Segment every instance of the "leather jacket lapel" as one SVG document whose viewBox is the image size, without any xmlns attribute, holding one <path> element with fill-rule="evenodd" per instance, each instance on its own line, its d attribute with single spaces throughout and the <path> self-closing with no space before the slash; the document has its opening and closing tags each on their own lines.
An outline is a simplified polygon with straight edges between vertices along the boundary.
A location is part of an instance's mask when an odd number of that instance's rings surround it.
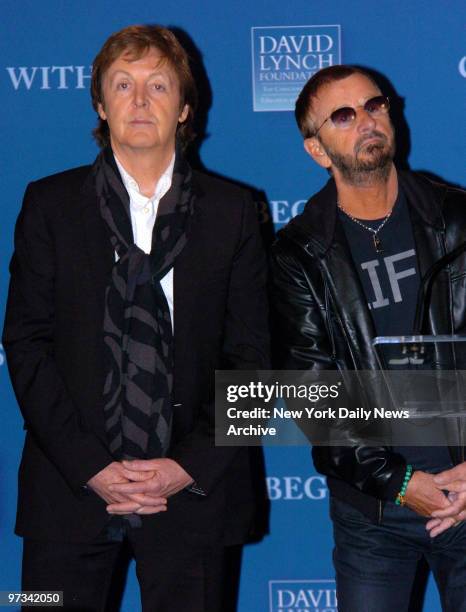
<svg viewBox="0 0 466 612">
<path fill-rule="evenodd" d="M 324 286 L 330 293 L 332 310 L 337 312 L 352 354 L 353 361 L 357 369 L 378 369 L 371 343 L 376 334 L 362 286 L 351 256 L 348 243 L 337 215 L 337 195 L 334 181 L 330 180 L 322 190 L 308 202 L 302 215 L 291 222 L 282 232 L 301 246 L 308 256 L 318 260 L 318 265 L 322 275 Z M 322 304 L 325 301 L 322 295 Z"/>
</svg>

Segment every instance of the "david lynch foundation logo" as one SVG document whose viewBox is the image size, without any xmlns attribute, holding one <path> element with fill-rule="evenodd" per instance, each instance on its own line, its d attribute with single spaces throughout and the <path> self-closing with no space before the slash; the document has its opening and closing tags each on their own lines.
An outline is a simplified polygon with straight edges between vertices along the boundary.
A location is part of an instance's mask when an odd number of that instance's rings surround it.
<svg viewBox="0 0 466 612">
<path fill-rule="evenodd" d="M 293 111 L 296 98 L 304 85 L 313 74 L 322 68 L 341 63 L 341 40 L 340 25 L 313 25 L 309 26 L 293 26 L 255 27 L 251 28 L 252 46 L 253 100 L 254 111 Z"/>
<path fill-rule="evenodd" d="M 269 581 L 269 612 L 338 612 L 336 593 L 335 580 L 275 580 Z"/>
</svg>

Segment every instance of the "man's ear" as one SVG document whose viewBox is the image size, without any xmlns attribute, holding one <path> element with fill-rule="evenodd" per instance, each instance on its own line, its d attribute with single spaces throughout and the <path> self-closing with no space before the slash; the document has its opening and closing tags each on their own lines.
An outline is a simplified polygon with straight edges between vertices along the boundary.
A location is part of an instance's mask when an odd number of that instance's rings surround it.
<svg viewBox="0 0 466 612">
<path fill-rule="evenodd" d="M 189 113 L 189 105 L 187 104 L 186 103 L 180 113 L 178 120 L 179 123 L 183 123 L 187 118 Z"/>
<path fill-rule="evenodd" d="M 312 158 L 317 164 L 324 168 L 329 168 L 331 165 L 331 161 L 326 152 L 322 144 L 317 137 L 313 136 L 304 140 L 304 149 Z"/>
<path fill-rule="evenodd" d="M 97 111 L 99 115 L 99 117 L 103 120 L 107 120 L 107 117 L 105 111 L 104 111 L 102 103 L 99 102 L 97 107 Z"/>
</svg>

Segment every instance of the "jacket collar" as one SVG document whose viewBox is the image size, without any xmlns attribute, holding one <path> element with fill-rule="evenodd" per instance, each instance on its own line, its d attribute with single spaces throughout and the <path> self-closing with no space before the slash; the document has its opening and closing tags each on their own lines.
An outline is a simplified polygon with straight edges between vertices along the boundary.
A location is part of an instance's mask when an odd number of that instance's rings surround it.
<svg viewBox="0 0 466 612">
<path fill-rule="evenodd" d="M 87 203 L 90 205 L 94 205 L 94 201 L 96 197 L 96 191 L 93 165 L 89 167 L 89 171 L 82 185 L 81 190 L 84 195 L 90 197 L 89 201 Z M 124 183 L 122 179 L 112 151 L 110 147 L 106 147 L 104 151 L 106 159 L 113 169 L 117 176 L 121 181 L 121 182 L 124 187 Z M 193 170 L 192 181 L 192 189 L 196 196 L 199 197 L 203 195 L 202 189 L 196 176 L 196 172 Z"/>
<path fill-rule="evenodd" d="M 279 233 L 291 239 L 306 248 L 312 245 L 312 250 L 321 257 L 325 255 L 335 241 L 337 229 L 337 192 L 334 180 L 330 179 L 324 187 L 308 201 L 302 214 L 296 217 Z M 443 199 L 446 191 L 446 186 L 432 182 L 420 175 L 410 172 L 398 171 L 399 188 L 403 190 L 409 204 L 419 215 L 426 224 L 438 229 L 444 229 L 444 223 L 441 211 Z"/>
</svg>

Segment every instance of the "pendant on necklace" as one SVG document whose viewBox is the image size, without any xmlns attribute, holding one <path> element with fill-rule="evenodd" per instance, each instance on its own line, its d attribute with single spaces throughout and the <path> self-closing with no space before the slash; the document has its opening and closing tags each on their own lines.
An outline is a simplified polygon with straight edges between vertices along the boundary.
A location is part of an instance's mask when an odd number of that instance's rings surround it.
<svg viewBox="0 0 466 612">
<path fill-rule="evenodd" d="M 383 249 L 382 246 L 381 241 L 377 235 L 378 234 L 374 234 L 373 237 L 373 241 L 375 249 L 377 253 L 383 253 Z"/>
</svg>

